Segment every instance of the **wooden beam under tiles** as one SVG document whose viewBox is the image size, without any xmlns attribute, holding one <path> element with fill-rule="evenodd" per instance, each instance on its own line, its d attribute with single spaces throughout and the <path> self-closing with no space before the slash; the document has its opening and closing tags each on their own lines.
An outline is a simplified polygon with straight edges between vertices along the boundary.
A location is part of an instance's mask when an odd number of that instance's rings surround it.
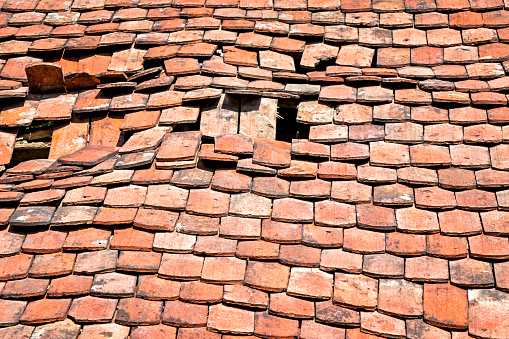
<svg viewBox="0 0 509 339">
<path fill-rule="evenodd" d="M 275 139 L 276 133 L 277 99 L 261 97 L 246 97 L 241 100 L 241 107 L 240 118 L 239 133 L 257 138 Z"/>
<path fill-rule="evenodd" d="M 209 105 L 205 105 L 201 110 L 200 129 L 204 136 L 209 137 L 214 137 L 223 134 L 236 134 L 238 130 L 238 126 L 240 105 L 239 101 L 236 97 L 223 93 L 219 99 L 210 101 Z"/>
<path fill-rule="evenodd" d="M 58 125 L 54 127 L 50 151 L 48 159 L 57 159 L 65 155 L 70 154 L 86 146 L 89 135 L 89 119 L 80 117 L 74 116 L 69 124 Z"/>
</svg>

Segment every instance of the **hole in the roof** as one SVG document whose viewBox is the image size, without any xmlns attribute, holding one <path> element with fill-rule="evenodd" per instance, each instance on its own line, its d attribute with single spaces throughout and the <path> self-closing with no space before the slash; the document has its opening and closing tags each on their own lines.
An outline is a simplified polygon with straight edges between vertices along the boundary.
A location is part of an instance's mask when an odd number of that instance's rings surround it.
<svg viewBox="0 0 509 339">
<path fill-rule="evenodd" d="M 294 139 L 308 139 L 310 130 L 309 126 L 297 122 L 297 108 L 298 102 L 290 100 L 283 100 L 279 99 L 278 102 L 278 109 L 276 123 L 276 140 L 290 142 Z"/>
<path fill-rule="evenodd" d="M 47 159 L 50 151 L 54 121 L 45 121 L 40 123 L 33 123 L 31 126 L 25 127 L 19 130 L 14 149 L 11 161 L 11 165 L 14 165 L 24 161 L 39 159 Z"/>
</svg>

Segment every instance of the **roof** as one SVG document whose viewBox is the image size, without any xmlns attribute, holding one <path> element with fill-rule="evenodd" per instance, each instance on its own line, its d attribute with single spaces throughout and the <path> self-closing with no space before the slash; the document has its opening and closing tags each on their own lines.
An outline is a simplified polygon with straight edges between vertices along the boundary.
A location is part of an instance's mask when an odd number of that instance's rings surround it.
<svg viewBox="0 0 509 339">
<path fill-rule="evenodd" d="M 509 89 L 509 1 L 492 0 L 181 0 L 0 0 L 0 226 L 0 338 L 180 338 L 348 338 L 507 338 L 509 334 L 509 112 L 506 93 Z M 39 148 L 49 155 L 40 159 L 20 160 Z"/>
</svg>

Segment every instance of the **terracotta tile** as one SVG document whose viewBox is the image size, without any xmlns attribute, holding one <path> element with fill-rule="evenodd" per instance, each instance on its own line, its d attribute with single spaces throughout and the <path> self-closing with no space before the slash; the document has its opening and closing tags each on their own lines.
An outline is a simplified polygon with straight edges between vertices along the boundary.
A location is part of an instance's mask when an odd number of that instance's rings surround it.
<svg viewBox="0 0 509 339">
<path fill-rule="evenodd" d="M 467 295 L 467 291 L 452 285 L 447 283 L 443 284 L 424 284 L 424 319 L 433 325 L 445 327 L 451 329 L 464 329 L 468 326 L 467 315 L 468 308 Z M 453 311 L 444 309 L 443 305 L 449 305 L 449 307 L 453 307 Z"/>
<path fill-rule="evenodd" d="M 26 339 L 30 338 L 31 335 L 34 330 L 34 326 L 21 325 L 17 325 L 15 326 L 5 327 L 1 329 L 0 330 L 0 335 L 2 335 L 6 337 L 17 337 L 21 338 Z"/>
<path fill-rule="evenodd" d="M 497 236 L 504 235 L 507 233 L 505 220 L 507 216 L 506 212 L 496 211 L 486 212 L 480 213 L 481 219 L 482 221 L 484 234 L 492 235 Z"/>
<path fill-rule="evenodd" d="M 172 75 L 177 75 L 192 74 L 199 73 L 200 69 L 200 64 L 199 66 L 198 60 L 190 58 L 173 58 L 171 59 L 167 59 L 164 63 L 167 74 Z"/>
<path fill-rule="evenodd" d="M 59 201 L 65 194 L 65 190 L 54 189 L 46 190 L 35 192 L 26 193 L 23 197 L 20 202 L 20 206 L 26 205 L 43 204 L 50 203 L 55 201 Z"/>
<path fill-rule="evenodd" d="M 314 179 L 317 174 L 318 164 L 312 162 L 296 160 L 290 161 L 290 167 L 284 168 L 278 170 L 278 176 L 285 178 L 309 178 Z"/>
<path fill-rule="evenodd" d="M 288 287 L 287 291 L 289 295 L 300 297 L 318 299 L 327 299 L 331 297 L 332 293 L 331 287 L 332 285 L 333 276 L 322 271 L 316 268 L 298 268 L 294 267 L 291 271 Z"/>
<path fill-rule="evenodd" d="M 200 305 L 187 303 L 179 301 L 169 301 L 165 303 L 162 322 L 169 325 L 181 327 L 204 327 L 207 323 L 208 309 L 208 305 Z M 180 333 L 183 329 L 178 329 Z"/>
<path fill-rule="evenodd" d="M 363 273 L 369 276 L 377 277 L 394 278 L 402 278 L 404 274 L 404 262 L 403 258 L 398 257 L 388 254 L 369 254 L 364 256 L 363 267 Z"/>
<path fill-rule="evenodd" d="M 434 233 L 439 231 L 439 225 L 437 215 L 435 212 L 428 211 L 410 207 L 411 208 L 397 209 L 396 212 L 397 228 L 403 232 L 418 233 Z"/>
<path fill-rule="evenodd" d="M 107 189 L 102 187 L 94 187 L 86 186 L 84 187 L 77 188 L 68 191 L 62 201 L 62 205 L 69 205 L 92 204 L 99 203 L 103 201 L 106 195 Z"/>
<path fill-rule="evenodd" d="M 117 269 L 120 271 L 132 272 L 155 273 L 158 271 L 161 259 L 161 253 L 150 252 L 134 251 L 121 251 L 119 257 L 117 265 Z"/>
<path fill-rule="evenodd" d="M 112 320 L 117 306 L 118 300 L 114 299 L 109 299 L 86 296 L 85 297 L 74 299 L 69 311 L 69 317 L 80 323 L 85 323 L 108 322 Z"/>
<path fill-rule="evenodd" d="M 128 298 L 119 300 L 117 315 L 116 313 L 115 321 L 120 324 L 127 325 L 157 325 L 160 321 L 163 308 L 163 303 L 159 301 L 152 301 L 136 298 Z"/>
<path fill-rule="evenodd" d="M 387 253 L 400 256 L 411 256 L 424 255 L 426 252 L 426 235 L 416 235 L 404 233 L 394 232 L 386 235 L 386 249 Z"/>
<path fill-rule="evenodd" d="M 156 184 L 169 183 L 173 175 L 173 170 L 160 170 L 156 169 L 155 165 L 153 162 L 150 169 L 144 169 L 136 170 L 132 178 L 132 183 L 136 185 L 145 185 Z"/>
<path fill-rule="evenodd" d="M 290 268 L 277 263 L 267 262 L 261 262 L 251 261 L 248 264 L 244 283 L 245 285 L 269 291 L 280 292 L 285 290 L 287 286 L 290 273 Z M 271 272 L 270 274 L 266 274 L 267 272 Z"/>
<path fill-rule="evenodd" d="M 178 91 L 168 90 L 168 91 L 153 93 L 150 96 L 146 105 L 147 109 L 161 109 L 169 107 L 178 106 L 182 105 L 182 100 L 185 93 Z"/>
<path fill-rule="evenodd" d="M 379 310 L 391 315 L 407 317 L 416 317 L 422 315 L 423 311 L 423 289 L 421 285 L 406 281 L 402 279 L 381 279 L 379 286 L 379 302 L 378 306 Z"/>
<path fill-rule="evenodd" d="M 180 297 L 181 301 L 196 303 L 216 303 L 221 301 L 223 293 L 223 286 L 219 285 L 209 284 L 198 281 L 194 281 L 190 282 L 181 282 Z"/>
<path fill-rule="evenodd" d="M 0 303 L 0 323 L 4 326 L 12 326 L 17 324 L 26 306 L 26 302 L 22 301 L 14 301 L 2 300 Z"/>
<path fill-rule="evenodd" d="M 121 126 L 120 127 L 121 130 L 131 131 L 132 130 L 141 130 L 154 127 L 156 126 L 159 120 L 160 111 L 140 111 L 138 112 L 130 113 L 125 115 Z"/>
<path fill-rule="evenodd" d="M 71 303 L 71 299 L 43 299 L 30 302 L 29 303 L 20 319 L 20 323 L 27 324 L 37 324 L 42 323 L 59 321 L 64 319 L 69 308 Z"/>
<path fill-rule="evenodd" d="M 455 168 L 448 168 L 446 169 L 441 169 L 438 171 L 439 179 L 439 185 L 444 188 L 453 189 L 472 189 L 476 187 L 476 182 L 474 172 L 467 170 Z"/>
<path fill-rule="evenodd" d="M 492 264 L 488 262 L 484 262 L 468 258 L 452 261 L 451 261 L 449 266 L 450 272 L 450 282 L 461 287 L 490 287 L 494 285 L 494 278 Z"/>
<path fill-rule="evenodd" d="M 458 207 L 463 209 L 476 211 L 483 210 L 489 210 L 497 208 L 497 202 L 495 197 L 495 193 L 474 189 L 475 190 L 470 190 L 456 193 L 456 199 L 458 203 Z"/>
<path fill-rule="evenodd" d="M 385 229 L 394 229 L 396 226 L 396 218 L 394 212 L 394 210 L 389 208 L 371 205 L 360 205 L 356 207 L 357 215 L 358 225 L 362 227 L 376 229 L 380 230 Z"/>
<path fill-rule="evenodd" d="M 166 279 L 161 279 L 154 275 L 144 275 L 139 277 L 138 282 L 138 287 L 136 297 L 151 300 L 173 300 L 178 299 L 180 288 L 180 282 L 175 281 Z"/>
<path fill-rule="evenodd" d="M 8 281 L 3 288 L 2 293 L 2 297 L 8 299 L 30 298 L 35 297 L 43 297 L 49 284 L 49 280 L 45 279 L 36 279 L 28 278 L 23 280 Z"/>
<path fill-rule="evenodd" d="M 132 223 L 136 215 L 138 208 L 114 208 L 100 207 L 93 221 L 94 224 L 106 225 L 119 224 L 128 224 Z"/>
<path fill-rule="evenodd" d="M 292 181 L 290 187 L 290 196 L 292 197 L 317 199 L 322 198 L 327 198 L 330 196 L 331 186 L 330 182 L 319 179 L 314 180 Z"/>
<path fill-rule="evenodd" d="M 315 203 L 315 225 L 338 227 L 345 227 L 354 226 L 356 223 L 355 211 L 355 207 L 352 205 L 345 204 L 332 201 L 323 201 Z"/>
<path fill-rule="evenodd" d="M 245 261 L 232 257 L 219 257 L 213 258 L 209 257 L 205 259 L 201 277 L 203 281 L 214 283 L 225 283 L 242 282 L 244 278 L 246 263 Z"/>
<path fill-rule="evenodd" d="M 210 237 L 206 236 L 204 237 L 198 237 L 194 249 L 194 254 L 213 256 L 234 256 L 237 244 L 237 241 L 216 236 Z"/>
<path fill-rule="evenodd" d="M 240 258 L 257 259 L 263 260 L 272 259 L 277 259 L 279 255 L 279 244 L 260 240 L 253 241 L 241 241 L 238 243 L 235 255 Z"/>
<path fill-rule="evenodd" d="M 469 333 L 475 336 L 480 335 L 496 336 L 502 334 L 506 325 L 506 319 L 499 316 L 506 312 L 506 306 L 504 303 L 507 297 L 506 293 L 491 289 L 486 289 L 482 290 L 468 290 L 469 310 Z M 490 319 L 497 319 L 497 321 L 491 322 L 484 319 L 487 312 L 494 317 Z"/>
<path fill-rule="evenodd" d="M 359 309 L 373 310 L 376 308 L 378 295 L 378 283 L 376 279 L 371 278 L 360 275 L 345 274 L 341 273 L 335 273 L 334 296 L 333 302 L 339 305 Z"/>
<path fill-rule="evenodd" d="M 55 254 L 36 255 L 28 272 L 30 277 L 47 277 L 65 275 L 71 273 L 73 268 L 76 255 L 71 253 L 53 253 Z"/>
<path fill-rule="evenodd" d="M 254 334 L 258 336 L 269 337 L 277 335 L 278 336 L 287 337 L 298 336 L 300 331 L 298 326 L 299 322 L 296 320 L 282 318 L 275 316 L 270 315 L 264 312 L 256 312 L 254 322 L 255 325 Z"/>
<path fill-rule="evenodd" d="M 165 137 L 158 152 L 157 157 L 158 160 L 167 161 L 174 161 L 191 160 L 195 158 L 197 154 L 201 139 L 201 132 L 180 132 L 169 134 Z"/>
<path fill-rule="evenodd" d="M 165 233 L 161 232 L 162 233 L 156 233 L 154 239 L 153 247 L 155 250 L 168 252 L 175 253 L 192 253 L 196 240 L 197 236 L 174 232 L 170 233 L 166 232 Z"/>
<path fill-rule="evenodd" d="M 216 169 L 211 185 L 211 189 L 233 193 L 248 192 L 251 186 L 252 177 L 239 173 L 234 170 L 222 169 Z"/>
<path fill-rule="evenodd" d="M 273 208 L 272 217 L 274 220 L 288 222 L 311 222 L 313 219 L 313 207 L 312 203 L 298 200 L 291 198 L 284 198 L 282 199 L 278 199 L 273 202 Z M 298 214 L 294 214 L 297 209 L 299 212 Z"/>
<path fill-rule="evenodd" d="M 170 185 L 165 184 L 163 185 L 152 185 L 148 186 L 147 194 L 145 201 L 145 206 L 154 208 L 158 208 L 174 210 L 184 210 L 186 206 L 189 193 L 189 191 L 181 188 Z"/>
<path fill-rule="evenodd" d="M 308 319 L 313 317 L 314 313 L 314 306 L 313 302 L 306 300 L 289 296 L 284 293 L 275 293 L 270 295 L 270 300 L 269 309 L 271 313 L 279 316 L 283 316 L 291 318 L 304 319 Z"/>
<path fill-rule="evenodd" d="M 58 252 L 62 249 L 67 233 L 58 231 L 49 230 L 41 232 L 33 233 L 28 234 L 23 243 L 22 248 L 24 252 L 33 253 L 53 253 Z"/>
<path fill-rule="evenodd" d="M 338 326 L 353 326 L 357 327 L 360 323 L 360 315 L 357 311 L 347 308 L 341 306 L 335 305 L 330 301 L 316 302 L 315 305 L 315 313 L 316 321 L 322 323 Z"/>
<path fill-rule="evenodd" d="M 359 183 L 355 181 L 335 181 L 332 183 L 331 196 L 332 200 L 348 203 L 367 203 L 371 202 L 371 195 L 372 190 L 370 186 Z"/>
<path fill-rule="evenodd" d="M 42 206 L 32 206 L 28 207 L 18 207 L 9 219 L 9 223 L 13 226 L 42 226 L 49 225 L 51 219 L 54 213 L 55 209 L 54 207 Z"/>
<path fill-rule="evenodd" d="M 207 328 L 221 333 L 242 334 L 251 334 L 254 330 L 254 312 L 221 305 L 215 305 L 210 307 Z M 225 318 L 232 320 L 228 322 L 224 321 Z"/>
<path fill-rule="evenodd" d="M 147 337 L 159 339 L 166 338 L 176 338 L 177 333 L 177 329 L 173 327 L 160 324 L 161 325 L 149 326 L 143 326 L 135 327 L 131 332 L 131 338 L 136 339 L 145 338 Z"/>
<path fill-rule="evenodd" d="M 178 213 L 162 210 L 146 208 L 139 208 L 135 218 L 132 224 L 137 227 L 151 230 L 166 231 L 173 231 L 176 222 L 178 217 Z"/>
<path fill-rule="evenodd" d="M 414 190 L 416 207 L 420 208 L 429 209 L 448 209 L 456 207 L 456 200 L 453 192 L 436 187 L 429 187 L 427 188 L 417 188 Z"/>
<path fill-rule="evenodd" d="M 405 321 L 400 319 L 396 318 L 377 312 L 362 312 L 361 330 L 367 333 L 379 335 L 383 335 L 397 337 L 402 336 L 403 338 L 406 334 L 405 325 Z"/>
<path fill-rule="evenodd" d="M 135 289 L 137 277 L 129 275 L 117 273 L 103 273 L 95 275 L 91 291 L 92 296 L 112 297 L 127 297 L 134 296 Z"/>
<path fill-rule="evenodd" d="M 115 270 L 117 262 L 118 251 L 114 250 L 100 250 L 102 251 L 87 252 L 83 252 L 78 254 L 77 256 L 74 270 L 76 273 L 89 274 L 108 272 Z"/>
<path fill-rule="evenodd" d="M 210 216 L 226 216 L 228 211 L 228 207 L 230 202 L 230 198 L 228 194 L 223 193 L 207 189 L 196 189 L 190 191 L 189 197 L 187 202 L 187 206 L 186 210 L 190 213 L 201 215 Z M 208 203 L 204 205 L 203 202 L 207 201 Z"/>
<path fill-rule="evenodd" d="M 219 218 L 208 217 L 204 216 L 199 216 L 183 213 L 181 213 L 177 222 L 177 231 L 188 234 L 199 235 L 214 235 L 218 233 L 219 227 Z"/>
<path fill-rule="evenodd" d="M 219 235 L 227 238 L 234 239 L 255 239 L 260 237 L 261 231 L 261 221 L 258 219 L 235 217 L 236 216 L 222 217 L 219 231 Z"/>
<path fill-rule="evenodd" d="M 142 231 L 132 228 L 128 228 L 124 229 L 116 229 L 112 238 L 110 242 L 110 248 L 115 249 L 123 250 L 146 251 L 150 251 L 152 248 L 152 244 L 154 239 L 154 235 L 148 232 Z"/>
<path fill-rule="evenodd" d="M 48 296 L 55 297 L 63 297 L 85 295 L 89 293 L 93 282 L 93 277 L 82 276 L 74 275 L 71 275 L 60 278 L 53 279 L 47 291 Z"/>
<path fill-rule="evenodd" d="M 201 277 L 201 273 L 204 260 L 204 258 L 196 256 L 189 254 L 174 254 L 164 253 L 162 258 L 161 265 L 159 271 L 159 276 L 164 277 L 182 280 L 189 280 L 198 279 Z"/>
<path fill-rule="evenodd" d="M 130 328 L 125 326 L 123 326 L 116 324 L 111 323 L 109 324 L 105 324 L 85 325 L 82 330 L 80 335 L 81 339 L 87 339 L 100 338 L 105 333 L 111 334 L 110 336 L 114 338 L 124 338 L 128 336 Z"/>
</svg>

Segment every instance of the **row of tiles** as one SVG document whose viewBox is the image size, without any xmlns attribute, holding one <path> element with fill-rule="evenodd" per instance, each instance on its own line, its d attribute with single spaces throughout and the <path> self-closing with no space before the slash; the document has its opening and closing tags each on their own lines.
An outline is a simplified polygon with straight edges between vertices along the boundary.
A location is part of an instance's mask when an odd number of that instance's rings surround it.
<svg viewBox="0 0 509 339">
<path fill-rule="evenodd" d="M 367 11 L 382 12 L 407 11 L 413 13 L 429 12 L 434 11 L 459 11 L 471 9 L 475 11 L 483 11 L 509 8 L 508 4 L 502 0 L 497 0 L 488 2 L 480 0 L 463 0 L 459 1 L 443 0 L 431 0 L 419 2 L 411 0 L 386 0 L 378 1 L 364 0 L 360 1 L 352 0 L 339 1 L 333 0 L 322 1 L 312 0 L 291 2 L 283 0 L 256 0 L 252 1 L 246 0 L 231 0 L 220 2 L 216 0 L 161 0 L 156 2 L 149 0 L 134 1 L 116 0 L 76 0 L 72 2 L 66 1 L 58 1 L 54 2 L 46 0 L 40 1 L 27 1 L 20 3 L 14 0 L 2 0 L 2 10 L 8 12 L 37 11 L 41 12 L 64 11 L 72 10 L 81 12 L 86 11 L 100 10 L 106 8 L 130 7 L 153 8 L 162 6 L 180 8 L 184 11 L 188 7 L 200 7 L 212 11 L 216 8 L 224 8 L 259 9 L 294 10 L 340 10 L 344 12 L 362 12 Z"/>
<path fill-rule="evenodd" d="M 448 281 L 447 261 L 425 257 L 409 258 L 405 263 L 388 254 L 365 255 L 363 269 L 365 275 L 346 273 L 331 274 L 315 268 L 289 267 L 274 262 L 260 261 L 245 261 L 230 257 L 201 258 L 183 254 L 163 254 L 148 252 L 121 252 L 119 259 L 120 270 L 149 273 L 159 271 L 159 276 L 149 275 L 138 276 L 119 272 L 97 273 L 80 271 L 88 275 L 70 275 L 74 261 L 67 263 L 74 253 L 35 256 L 34 263 L 41 264 L 44 275 L 16 280 L 12 274 L 2 286 L 2 307 L 11 310 L 0 315 L 3 326 L 19 323 L 34 324 L 63 320 L 67 314 L 77 322 L 107 322 L 112 320 L 115 310 L 126 308 L 123 312 L 117 312 L 116 322 L 130 326 L 156 324 L 160 322 L 163 304 L 160 300 L 167 300 L 165 307 L 172 310 L 164 313 L 163 322 L 170 325 L 187 327 L 204 326 L 207 322 L 207 305 L 222 302 L 252 309 L 243 311 L 253 316 L 253 309 L 269 309 L 271 315 L 297 319 L 311 319 L 338 326 L 362 326 L 363 315 L 381 317 L 374 323 L 404 323 L 397 327 L 399 336 L 405 337 L 404 318 L 424 317 L 427 322 L 443 328 L 474 331 L 480 327 L 483 338 L 502 333 L 505 323 L 489 326 L 479 320 L 473 310 L 494 312 L 501 315 L 507 313 L 507 284 L 506 263 L 494 263 L 498 290 L 486 288 L 494 285 L 493 269 L 491 264 L 469 259 L 450 261 L 451 285 Z M 109 250 L 79 254 L 82 264 L 75 263 L 77 268 L 111 270 L 111 261 L 117 262 L 117 251 Z M 243 313 L 240 309 L 217 305 L 211 308 L 225 307 L 223 318 L 230 327 L 236 311 Z M 32 260 L 21 254 L 10 258 L 10 266 Z M 40 299 L 26 303 L 15 299 L 39 298 L 47 292 L 50 299 Z M 380 324 L 379 331 L 373 332 L 383 335 L 391 334 L 387 327 Z M 23 268 L 8 273 L 21 273 L 17 278 L 22 278 Z M 136 292 L 137 298 L 116 300 L 103 298 L 133 298 Z M 141 259 L 142 264 L 132 264 L 133 259 Z M 157 259 L 161 261 L 160 267 L 153 266 Z M 36 271 L 31 269 L 30 275 L 36 276 Z M 168 279 L 193 280 L 182 282 Z M 84 261 L 86 255 L 90 256 L 90 261 Z M 444 302 L 450 307 L 442 308 Z M 53 280 L 46 279 L 55 276 Z"/>
</svg>

